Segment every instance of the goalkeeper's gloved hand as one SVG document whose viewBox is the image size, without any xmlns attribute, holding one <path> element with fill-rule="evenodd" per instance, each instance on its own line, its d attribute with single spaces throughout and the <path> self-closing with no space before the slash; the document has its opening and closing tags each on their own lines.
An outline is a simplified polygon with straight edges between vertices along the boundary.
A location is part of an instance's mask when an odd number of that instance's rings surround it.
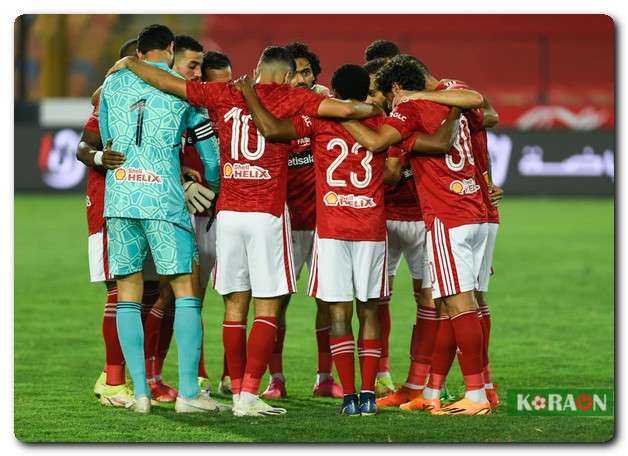
<svg viewBox="0 0 628 456">
<path fill-rule="evenodd" d="M 197 213 L 201 213 L 211 208 L 212 202 L 215 197 L 215 193 L 210 189 L 196 182 L 188 181 L 183 184 L 185 193 L 185 202 L 189 212 L 193 214 Z"/>
</svg>

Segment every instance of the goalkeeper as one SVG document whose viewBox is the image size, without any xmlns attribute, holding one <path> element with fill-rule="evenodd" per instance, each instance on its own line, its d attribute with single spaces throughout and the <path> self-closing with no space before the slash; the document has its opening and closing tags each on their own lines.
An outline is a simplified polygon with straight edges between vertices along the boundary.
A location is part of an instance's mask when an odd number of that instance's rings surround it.
<svg viewBox="0 0 628 456">
<path fill-rule="evenodd" d="M 179 358 L 179 390 L 175 405 L 176 412 L 205 412 L 218 411 L 220 407 L 206 392 L 201 392 L 196 378 L 202 339 L 200 291 L 198 285 L 198 257 L 190 216 L 187 210 L 180 178 L 179 152 L 183 131 L 199 124 L 199 113 L 181 99 L 165 94 L 143 82 L 129 71 L 121 71 L 106 78 L 102 89 L 99 120 L 103 144 L 113 139 L 112 149 L 124 153 L 124 160 L 120 168 L 107 171 L 105 193 L 105 211 L 109 241 L 109 266 L 118 283 L 117 326 L 119 339 L 134 386 L 135 400 L 129 407 L 138 412 L 149 413 L 151 404 L 144 361 L 144 344 L 140 310 L 143 281 L 143 266 L 149 247 L 158 273 L 170 283 L 175 296 L 175 319 L 174 326 Z M 173 57 L 173 34 L 166 26 L 152 25 L 141 31 L 138 37 L 138 50 L 147 63 L 168 70 Z M 217 157 L 208 155 L 207 150 L 199 146 L 198 150 L 205 165 L 207 181 L 216 180 L 210 173 L 217 168 Z M 190 186 L 189 201 L 192 205 L 205 204 L 197 187 Z"/>
</svg>

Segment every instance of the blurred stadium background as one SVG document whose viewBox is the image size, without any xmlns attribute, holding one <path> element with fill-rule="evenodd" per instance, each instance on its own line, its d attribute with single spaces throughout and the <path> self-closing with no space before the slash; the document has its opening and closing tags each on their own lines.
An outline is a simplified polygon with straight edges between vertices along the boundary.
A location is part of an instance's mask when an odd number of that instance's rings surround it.
<svg viewBox="0 0 628 456">
<path fill-rule="evenodd" d="M 251 72 L 262 49 L 271 43 L 284 44 L 297 39 L 304 42 L 320 55 L 323 71 L 320 82 L 327 84 L 335 68 L 345 62 L 363 63 L 363 50 L 373 39 L 386 38 L 396 41 L 402 50 L 422 59 L 436 76 L 461 79 L 487 96 L 501 115 L 499 128 L 490 135 L 494 180 L 510 194 L 574 195 L 610 196 L 613 192 L 614 160 L 614 26 L 608 16 L 548 15 L 390 15 L 384 20 L 379 16 L 347 15 L 244 15 L 23 15 L 15 22 L 15 100 L 16 144 L 15 191 L 83 191 L 85 184 L 85 168 L 73 158 L 79 130 L 90 111 L 89 97 L 101 83 L 105 72 L 116 59 L 120 44 L 137 34 L 144 25 L 157 22 L 169 25 L 175 33 L 189 34 L 200 39 L 207 50 L 222 50 L 232 59 L 235 75 Z"/>
<path fill-rule="evenodd" d="M 614 386 L 613 295 L 615 107 L 615 30 L 609 16 L 546 15 L 26 15 L 15 21 L 15 149 L 14 153 L 15 229 L 15 433 L 25 441 L 347 441 L 373 442 L 446 441 L 606 441 L 612 436 L 613 420 L 559 417 L 524 420 L 506 416 L 504 409 L 480 423 L 465 419 L 465 427 L 445 419 L 436 426 L 428 417 L 387 412 L 367 426 L 329 420 L 331 403 L 309 401 L 316 344 L 303 343 L 302 335 L 312 332 L 313 307 L 302 291 L 292 301 L 285 353 L 290 395 L 285 425 L 256 424 L 258 430 L 244 429 L 232 418 L 208 429 L 205 417 L 175 418 L 172 413 L 156 413 L 144 427 L 122 411 L 99 409 L 90 393 L 103 357 L 99 332 L 104 290 L 88 283 L 86 228 L 84 212 L 85 167 L 74 158 L 81 128 L 90 111 L 90 95 L 101 83 L 105 72 L 117 58 L 119 46 L 149 23 L 165 23 L 176 33 L 200 38 L 206 50 L 221 50 L 230 56 L 235 74 L 251 73 L 264 46 L 301 40 L 320 56 L 323 69 L 320 82 L 327 85 L 335 68 L 344 62 L 363 63 L 363 50 L 372 40 L 384 38 L 396 41 L 402 50 L 423 59 L 435 76 L 461 79 L 487 96 L 500 114 L 500 125 L 488 134 L 494 181 L 506 191 L 495 261 L 497 274 L 492 284 L 489 302 L 495 302 L 492 356 L 496 381 L 505 387 L 554 386 Z M 407 367 L 407 345 L 414 307 L 405 267 L 399 273 L 393 305 L 392 361 L 395 381 L 401 381 Z M 219 327 L 221 299 L 211 291 L 205 301 L 206 328 L 207 366 L 215 382 L 222 362 Z M 165 369 L 169 379 L 176 379 L 176 356 L 172 353 Z M 47 388 L 41 388 L 41 374 L 45 374 Z M 59 407 L 64 407 L 64 420 L 59 420 Z"/>
</svg>

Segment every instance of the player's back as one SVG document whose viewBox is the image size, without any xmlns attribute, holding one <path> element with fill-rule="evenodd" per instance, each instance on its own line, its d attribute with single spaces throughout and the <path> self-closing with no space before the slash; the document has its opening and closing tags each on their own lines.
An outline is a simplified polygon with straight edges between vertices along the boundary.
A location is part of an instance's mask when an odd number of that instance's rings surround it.
<svg viewBox="0 0 628 456">
<path fill-rule="evenodd" d="M 189 80 L 187 88 L 187 97 L 193 105 L 207 107 L 210 118 L 217 123 L 220 146 L 220 161 L 222 170 L 221 190 L 217 206 L 218 211 L 225 210 L 240 212 L 260 212 L 269 213 L 279 217 L 284 211 L 286 199 L 288 156 L 292 146 L 288 143 L 269 143 L 257 130 L 247 105 L 241 93 L 230 83 L 196 83 Z M 291 117 L 299 113 L 314 115 L 324 97 L 316 94 L 309 90 L 294 88 L 286 84 L 256 84 L 255 90 L 263 105 L 277 118 Z"/>
<path fill-rule="evenodd" d="M 450 150 L 446 155 L 414 156 L 411 161 L 412 167 L 418 183 L 417 190 L 423 214 L 429 224 L 434 216 L 453 226 L 472 223 L 482 223 L 486 216 L 484 204 L 477 183 L 468 122 L 464 115 L 460 117 L 458 134 Z M 435 134 L 446 118 L 449 111 L 449 107 L 423 100 L 405 102 L 400 114 L 412 117 L 415 130 L 420 133 Z"/>
<path fill-rule="evenodd" d="M 385 225 L 384 188 L 383 178 L 386 154 L 374 154 L 366 149 L 356 141 L 340 123 L 331 120 L 301 117 L 302 131 L 310 130 L 313 145 L 316 179 L 316 223 L 318 237 L 346 240 L 357 240 L 380 241 L 385 239 L 386 229 Z M 361 121 L 368 127 L 378 129 L 383 122 L 383 115 Z M 308 121 L 312 126 L 307 127 Z"/>
<path fill-rule="evenodd" d="M 145 83 L 130 71 L 122 70 L 106 78 L 101 95 L 100 122 L 103 144 L 111 137 L 113 141 L 112 149 L 125 154 L 125 162 L 121 167 L 108 172 L 105 200 L 105 216 L 165 220 L 186 226 L 190 223 L 184 204 L 180 176 L 179 151 L 181 147 L 181 139 L 190 110 L 189 105 L 181 99 L 163 92 Z M 175 74 L 163 63 L 145 62 Z"/>
</svg>

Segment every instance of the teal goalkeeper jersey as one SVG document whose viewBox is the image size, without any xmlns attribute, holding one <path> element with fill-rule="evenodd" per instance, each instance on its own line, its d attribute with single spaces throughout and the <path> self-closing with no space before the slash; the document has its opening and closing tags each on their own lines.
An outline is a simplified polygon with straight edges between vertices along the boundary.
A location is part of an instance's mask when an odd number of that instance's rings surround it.
<svg viewBox="0 0 628 456">
<path fill-rule="evenodd" d="M 121 167 L 107 172 L 105 194 L 105 218 L 115 217 L 162 220 L 172 222 L 192 231 L 190 216 L 184 202 L 179 154 L 182 144 L 182 135 L 187 128 L 193 128 L 207 121 L 206 116 L 183 100 L 160 91 L 144 82 L 129 70 L 124 69 L 109 76 L 104 82 L 100 99 L 99 123 L 102 143 L 106 144 L 110 137 L 113 141 L 112 149 L 125 154 L 125 161 Z M 218 152 L 211 137 L 195 144 L 205 168 L 207 182 L 218 182 Z M 146 61 L 147 63 L 167 71 L 175 76 L 180 77 L 165 64 Z"/>
</svg>

